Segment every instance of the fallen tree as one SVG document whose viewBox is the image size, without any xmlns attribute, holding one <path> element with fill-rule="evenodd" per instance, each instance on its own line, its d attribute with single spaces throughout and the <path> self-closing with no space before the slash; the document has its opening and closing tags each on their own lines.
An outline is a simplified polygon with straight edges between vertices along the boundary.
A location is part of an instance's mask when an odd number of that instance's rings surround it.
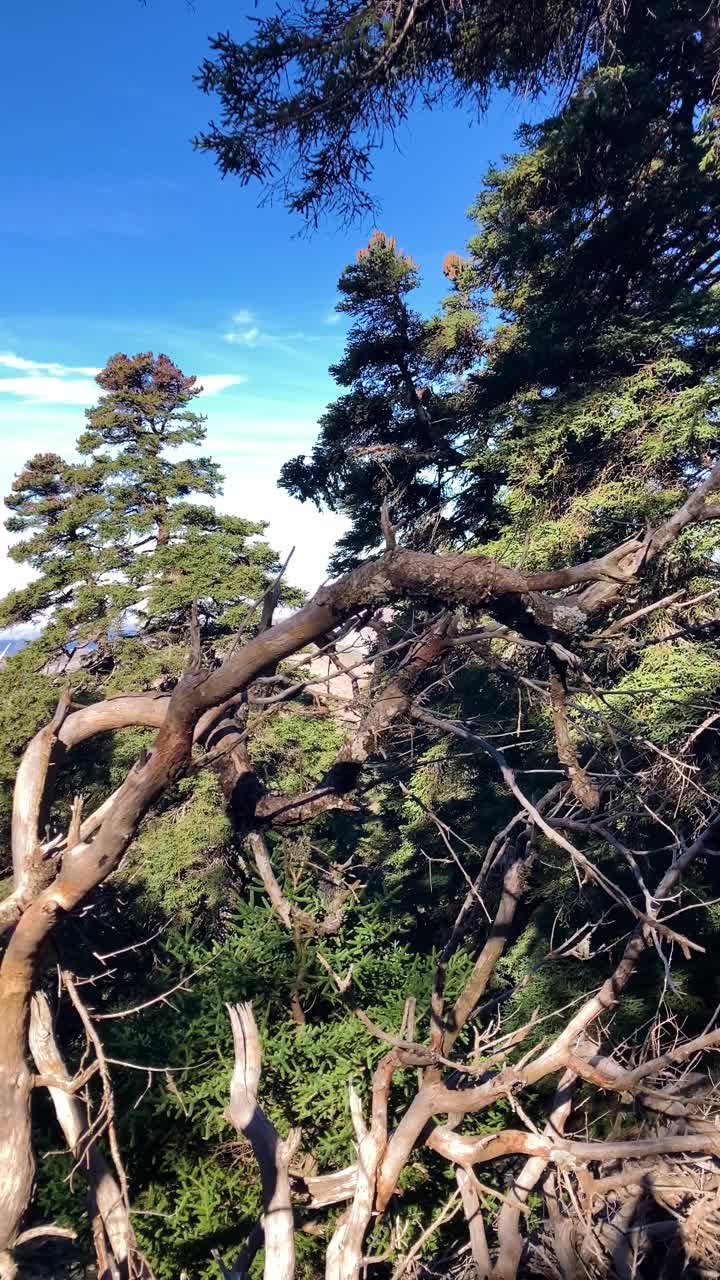
<svg viewBox="0 0 720 1280">
<path fill-rule="evenodd" d="M 291 1169 L 300 1136 L 281 1140 L 259 1110 L 260 1050 L 250 1009 L 232 1013 L 236 1060 L 228 1116 L 252 1140 L 263 1181 L 266 1275 L 291 1277 L 294 1264 L 291 1189 L 305 1205 L 349 1204 L 327 1244 L 327 1275 L 348 1278 L 361 1275 L 368 1225 L 391 1206 L 401 1174 L 419 1144 L 438 1152 L 458 1170 L 457 1202 L 468 1214 L 473 1256 L 479 1272 L 507 1280 L 522 1273 L 531 1247 L 535 1264 L 605 1275 L 621 1241 L 638 1256 L 669 1236 L 687 1257 L 702 1262 L 713 1225 L 717 1146 L 713 1080 L 703 1063 L 720 1035 L 711 1024 L 703 1036 L 676 1034 L 671 1047 L 638 1063 L 602 1049 L 605 1016 L 622 1000 L 644 951 L 655 947 L 668 967 L 672 947 L 689 958 L 701 949 L 678 918 L 682 880 L 698 861 L 716 852 L 720 828 L 713 795 L 706 790 L 695 811 L 695 834 L 657 817 L 670 839 L 665 870 L 654 885 L 614 826 L 614 809 L 629 784 L 619 768 L 594 778 L 566 730 L 573 679 L 583 691 L 583 652 L 611 644 L 626 593 L 685 531 L 720 518 L 720 464 L 715 464 L 668 519 L 596 560 L 532 574 L 479 555 L 435 554 L 397 547 L 385 512 L 386 551 L 322 589 L 302 609 L 236 644 L 221 664 L 204 664 L 197 621 L 193 621 L 186 671 L 169 694 L 141 694 L 78 707 L 64 694 L 51 721 L 27 747 L 16 784 L 13 844 L 15 889 L 3 905 L 5 942 L 0 974 L 0 1008 L 4 1033 L 0 1049 L 0 1276 L 15 1276 L 33 1184 L 34 1158 L 30 1119 L 33 1088 L 49 1088 L 57 1108 L 88 1084 L 82 1073 L 69 1079 L 60 1059 L 44 1052 L 32 1019 L 43 1014 L 38 992 L 59 920 L 78 910 L 117 868 L 146 816 L 187 770 L 209 766 L 218 769 L 239 845 L 247 845 L 276 912 L 288 929 L 332 931 L 332 922 L 312 922 L 286 900 L 263 853 L 263 833 L 353 802 L 366 765 L 393 727 L 410 724 L 489 754 L 516 804 L 516 813 L 493 842 L 463 904 L 438 965 L 427 1038 L 415 1038 L 415 1011 L 409 1004 L 403 1028 L 370 1028 L 388 1048 L 374 1072 L 370 1122 L 351 1087 L 349 1101 L 358 1147 L 358 1164 L 335 1174 L 302 1178 Z M 343 629 L 388 606 L 413 602 L 443 610 L 411 632 L 370 688 L 364 713 L 320 785 L 300 795 L 265 792 L 247 759 L 248 708 L 261 705 L 279 664 L 312 642 L 330 646 Z M 541 845 L 561 850 L 581 885 L 591 881 L 624 923 L 625 945 L 601 987 L 565 1015 L 548 1040 L 537 1039 L 535 1021 L 503 1031 L 502 996 L 488 990 Z M 537 804 L 525 794 L 503 752 L 469 727 L 432 711 L 434 692 L 464 654 L 488 655 L 487 641 L 501 634 L 507 643 L 532 646 L 562 676 L 545 690 L 557 740 L 561 779 Z M 69 973 L 64 984 L 81 1015 L 104 1090 L 103 1112 L 92 1121 L 65 1105 L 64 1133 L 88 1173 L 102 1274 L 142 1275 L 150 1272 L 133 1239 L 120 1152 L 115 1152 L 112 1091 L 96 1020 L 84 1008 Z M 55 774 L 82 740 L 131 724 L 158 728 L 155 740 L 100 809 L 84 818 L 78 803 L 66 834 L 45 839 Z M 566 1137 L 576 1085 L 583 1080 L 604 1093 L 629 1097 L 650 1118 L 649 1136 L 603 1141 Z M 448 1008 L 443 981 L 451 953 L 467 937 L 488 892 L 498 900 L 464 988 Z M 646 1212 L 660 1162 L 690 1186 L 684 1206 L 658 1221 Z M 521 1124 L 487 1136 L 463 1132 L 463 1123 L 505 1098 Z M 546 1080 L 557 1084 L 543 1133 L 523 1106 L 524 1093 Z M 581 846 L 588 837 L 605 844 L 633 881 L 629 892 Z M 544 1178 L 545 1228 L 530 1241 L 522 1230 L 529 1195 Z M 503 1192 L 479 1181 L 479 1165 L 524 1156 Z M 402 1114 L 390 1116 L 394 1074 L 419 1070 L 418 1088 Z M 100 1194 L 109 1177 L 116 1177 L 127 1222 L 122 1231 L 113 1220 L 118 1206 Z M 114 1175 L 96 1161 L 97 1132 L 107 1133 L 116 1166 Z M 475 1050 L 453 1057 L 471 1017 L 478 1030 Z M 483 1226 L 488 1196 L 501 1207 L 490 1243 Z M 246 1275 L 251 1248 L 228 1272 Z M 352 1001 L 352 982 L 335 975 Z M 30 1069 L 29 1042 L 40 1074 Z M 703 635 L 715 622 L 696 623 Z"/>
</svg>

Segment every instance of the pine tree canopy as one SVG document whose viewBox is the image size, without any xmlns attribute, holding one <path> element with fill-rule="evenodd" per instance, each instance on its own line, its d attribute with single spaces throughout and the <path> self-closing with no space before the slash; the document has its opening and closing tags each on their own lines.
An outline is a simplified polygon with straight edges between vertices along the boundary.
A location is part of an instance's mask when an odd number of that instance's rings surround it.
<svg viewBox="0 0 720 1280">
<path fill-rule="evenodd" d="M 374 151 L 393 133 L 418 101 L 429 107 L 448 100 L 482 110 L 493 87 L 514 87 L 532 95 L 548 85 L 567 93 L 582 69 L 598 57 L 621 68 L 620 42 L 626 29 L 647 33 L 648 44 L 661 45 L 671 25 L 694 60 L 707 88 L 712 84 L 720 54 L 720 16 L 716 0 L 662 0 L 650 10 L 641 0 L 520 3 L 508 7 L 493 0 L 398 0 L 299 0 L 257 20 L 253 36 L 241 45 L 225 32 L 211 40 L 212 56 L 204 61 L 198 79 L 202 89 L 217 96 L 221 115 L 195 143 L 215 155 L 222 175 L 237 175 L 244 184 L 257 179 L 270 195 L 278 193 L 289 208 L 314 223 L 326 211 L 348 219 L 374 208 L 368 189 Z"/>
<path fill-rule="evenodd" d="M 688 36 L 673 6 L 661 6 L 652 23 L 629 18 L 609 57 L 587 72 L 562 110 L 539 126 L 521 130 L 522 151 L 489 172 L 471 214 L 478 224 L 465 258 L 451 252 L 443 265 L 452 289 L 439 314 L 426 320 L 409 308 L 407 297 L 418 284 L 418 268 L 387 239 L 378 235 L 340 279 L 341 309 L 359 318 L 350 331 L 344 359 L 331 370 L 341 388 L 352 387 L 325 411 L 313 457 L 286 463 L 281 481 L 292 493 L 345 511 L 353 521 L 332 562 L 339 569 L 377 545 L 379 504 L 387 497 L 398 529 L 412 528 L 413 545 L 486 545 L 537 567 L 553 564 L 568 551 L 590 556 L 672 506 L 689 475 L 700 475 L 717 436 L 718 293 L 720 212 L 720 121 L 711 103 L 712 77 L 704 46 Z"/>
<path fill-rule="evenodd" d="M 455 444 L 461 426 L 453 407 L 451 382 L 433 358 L 427 325 L 409 304 L 408 297 L 419 284 L 417 265 L 398 248 L 394 240 L 377 231 L 340 278 L 338 311 L 354 317 L 344 356 L 330 371 L 341 388 L 351 388 L 329 407 L 320 424 L 320 437 L 309 462 L 297 457 L 283 467 L 280 484 L 293 494 L 343 511 L 353 519 L 351 529 L 339 542 L 332 567 L 345 568 L 362 549 L 376 545 L 379 536 L 378 507 L 384 497 L 393 496 L 393 518 L 404 527 L 417 525 L 423 515 L 437 528 L 448 493 L 448 484 L 462 458 Z"/>
<path fill-rule="evenodd" d="M 494 85 L 564 86 L 560 101 L 483 180 L 466 251 L 445 254 L 446 296 L 430 316 L 419 308 L 420 267 L 395 237 L 376 230 L 339 278 L 338 311 L 350 321 L 344 353 L 331 370 L 339 392 L 322 416 L 312 453 L 287 461 L 279 481 L 292 496 L 343 513 L 349 526 L 331 556 L 337 576 L 304 602 L 263 537 L 265 525 L 218 509 L 222 480 L 194 405 L 201 388 L 165 355 L 112 356 L 72 458 L 42 452 L 25 464 L 8 499 L 13 558 L 35 576 L 0 602 L 0 625 L 33 622 L 41 634 L 0 668 L 0 1280 L 34 1275 L 35 1249 L 53 1280 L 212 1280 L 512 1280 L 668 1280 L 716 1275 L 720 1232 L 720 1026 L 720 417 L 718 5 L 694 0 L 612 4 L 299 0 L 260 20 L 245 46 L 219 36 L 201 81 L 221 98 L 223 122 L 202 141 L 226 171 L 273 185 L 307 218 L 365 207 L 372 150 L 416 101 L 465 96 L 481 108 Z"/>
<path fill-rule="evenodd" d="M 195 377 L 188 377 L 166 356 L 146 352 L 133 357 L 114 355 L 96 378 L 102 393 L 96 406 L 86 411 L 87 427 L 76 442 L 80 462 L 67 462 L 52 455 L 37 455 L 15 479 L 7 504 L 12 513 L 6 528 L 24 536 L 10 548 L 12 558 L 33 568 L 39 576 L 27 586 L 6 596 L 0 616 L 4 625 L 50 618 L 42 643 L 75 646 L 89 643 L 106 648 L 111 634 L 146 629 L 165 639 L 184 637 L 192 604 L 197 605 L 203 630 L 220 636 L 232 631 L 252 600 L 265 592 L 270 577 L 279 567 L 275 554 L 260 540 L 264 524 L 218 513 L 212 504 L 192 500 L 220 496 L 222 479 L 218 465 L 203 455 L 176 456 L 181 447 L 198 448 L 205 439 L 204 419 L 189 407 L 201 390 Z"/>
</svg>

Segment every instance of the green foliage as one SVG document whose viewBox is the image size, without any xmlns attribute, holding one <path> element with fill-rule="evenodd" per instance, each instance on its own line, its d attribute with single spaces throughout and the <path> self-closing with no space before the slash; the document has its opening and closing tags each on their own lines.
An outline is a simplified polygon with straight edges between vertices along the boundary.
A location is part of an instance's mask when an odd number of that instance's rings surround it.
<svg viewBox="0 0 720 1280">
<path fill-rule="evenodd" d="M 12 799 L 12 788 L 20 758 L 28 742 L 51 716 L 58 701 L 59 691 L 50 676 L 28 670 L 22 662 L 22 654 L 11 658 L 0 671 L 0 823 L 3 830 L 8 823 Z"/>
<path fill-rule="evenodd" d="M 589 55 L 617 41 L 618 31 L 631 17 L 651 28 L 656 16 L 627 5 L 520 1 L 510 9 L 494 0 L 470 4 L 391 6 L 381 0 L 306 0 L 257 19 L 252 36 L 240 45 L 226 32 L 211 40 L 212 57 L 203 62 L 198 79 L 203 91 L 217 95 L 221 116 L 195 141 L 198 147 L 213 154 L 223 175 L 236 174 L 243 184 L 258 180 L 268 193 L 280 194 L 288 208 L 315 224 L 324 212 L 349 219 L 374 209 L 367 187 L 374 152 L 386 137 L 392 138 L 417 101 L 428 107 L 450 99 L 474 110 L 486 107 L 491 88 L 511 86 L 533 94 L 551 84 L 566 90 Z M 676 6 L 688 41 L 707 40 L 709 64 L 714 33 L 710 11 Z M 427 166 L 421 180 L 432 183 L 432 169 Z"/>
<path fill-rule="evenodd" d="M 657 645 L 645 650 L 632 670 L 620 677 L 615 686 L 612 708 L 615 718 L 629 720 L 638 735 L 643 734 L 660 746 L 680 746 L 691 730 L 715 703 L 720 687 L 720 661 L 716 646 L 697 643 L 680 642 L 670 645 Z"/>
<path fill-rule="evenodd" d="M 180 676 L 187 662 L 187 643 L 149 643 L 145 635 L 127 635 L 114 638 L 112 647 L 113 667 L 104 683 L 104 690 L 107 695 L 138 692 L 151 688 L 162 689 L 173 685 Z"/>
<path fill-rule="evenodd" d="M 184 991 L 130 1019 L 106 1023 L 102 1032 L 109 1057 L 173 1069 L 173 1076 L 155 1075 L 146 1094 L 144 1073 L 115 1069 L 120 1134 L 138 1210 L 136 1227 L 160 1280 L 173 1280 L 184 1266 L 195 1279 L 211 1276 L 210 1247 L 237 1248 L 257 1218 L 260 1206 L 256 1169 L 249 1145 L 230 1130 L 223 1118 L 232 1058 L 225 1003 L 252 998 L 263 1041 L 262 1103 L 281 1133 L 297 1123 L 303 1128 L 303 1155 L 312 1154 L 321 1169 L 341 1167 L 353 1158 L 353 1138 L 347 1102 L 347 1081 L 352 1080 L 367 1100 L 369 1074 L 383 1048 L 360 1024 L 315 955 L 320 951 L 338 973 L 353 969 L 355 995 L 371 1016 L 384 1026 L 398 1025 L 406 995 L 415 994 L 420 1008 L 427 1008 L 435 956 L 419 954 L 400 938 L 379 896 L 350 912 L 339 936 L 320 942 L 304 941 L 301 951 L 272 913 L 261 891 L 255 886 L 236 905 L 225 923 L 223 943 L 213 942 L 192 924 L 167 932 L 142 988 L 145 1000 L 173 985 L 184 973 L 198 974 Z M 77 1218 L 68 1189 L 61 1182 L 68 1168 L 64 1157 L 50 1156 L 41 1169 L 41 1202 L 65 1220 Z M 135 957 L 129 957 L 127 975 L 117 974 L 112 1004 L 126 985 L 129 1003 L 137 1003 L 137 991 L 130 986 Z M 318 1245 L 308 1251 L 302 1274 L 309 1277 L 320 1273 Z M 397 1077 L 393 1105 L 401 1109 L 413 1082 Z M 290 1016 L 295 993 L 306 1013 L 301 1026 Z M 146 908 L 140 899 L 140 915 L 125 921 L 146 930 Z M 422 1204 L 431 1188 L 421 1179 L 417 1193 Z"/>
<path fill-rule="evenodd" d="M 38 620 L 50 610 L 54 642 L 70 647 L 90 642 L 102 650 L 110 647 L 111 636 L 145 630 L 167 643 L 186 638 L 190 607 L 195 602 L 203 632 L 212 637 L 230 634 L 244 616 L 250 602 L 263 594 L 279 566 L 274 552 L 260 540 L 265 525 L 218 513 L 213 506 L 189 500 L 194 496 L 211 499 L 222 493 L 220 468 L 207 457 L 170 458 L 169 453 L 184 446 L 197 447 L 205 438 L 204 419 L 189 408 L 201 388 L 166 356 L 143 352 L 131 358 L 121 353 L 112 357 L 96 379 L 103 393 L 97 406 L 86 411 L 88 427 L 78 440 L 80 463 L 69 463 L 53 455 L 36 455 L 16 478 L 6 503 L 11 511 L 7 529 L 25 536 L 11 547 L 12 558 L 33 568 L 41 575 L 28 586 L 7 596 L 0 607 L 0 625 Z M 296 603 L 299 595 L 285 590 L 285 598 Z"/>
<path fill-rule="evenodd" d="M 479 477 L 476 495 L 470 486 L 463 498 L 467 510 L 483 514 L 487 467 L 502 479 L 505 529 L 500 546 L 527 538 L 527 564 L 557 563 L 556 551 L 568 535 L 571 556 L 597 554 L 677 503 L 677 492 L 700 473 L 717 438 L 718 295 L 715 250 L 720 179 L 711 124 L 702 113 L 711 93 L 698 32 L 688 44 L 685 10 L 668 0 L 647 24 L 634 9 L 618 43 L 585 77 L 561 112 L 540 125 L 520 130 L 525 150 L 489 173 L 473 212 L 479 228 L 470 245 L 474 287 L 499 319 L 486 339 L 483 365 L 468 391 L 468 414 L 478 422 L 468 461 Z"/>
<path fill-rule="evenodd" d="M 478 225 L 467 258 L 445 258 L 449 292 L 438 315 L 426 320 L 409 304 L 420 282 L 417 265 L 379 232 L 341 276 L 339 309 L 353 319 L 345 353 L 331 371 L 342 393 L 323 417 L 313 457 L 287 463 L 281 483 L 292 493 L 346 513 L 352 525 L 334 555 L 337 568 L 377 550 L 383 498 L 404 545 L 474 549 L 533 571 L 600 554 L 674 512 L 716 455 L 718 419 L 718 117 L 709 104 L 706 7 L 661 0 L 652 20 L 635 6 L 584 67 L 575 92 L 549 121 L 522 134 L 523 151 L 490 173 L 473 211 Z M 280 1131 L 301 1125 L 304 1154 L 321 1169 L 339 1168 L 354 1157 L 346 1088 L 351 1080 L 367 1104 L 371 1071 L 384 1049 L 353 1013 L 361 1007 L 383 1031 L 398 1032 L 408 996 L 417 1002 L 416 1037 L 427 1040 L 435 965 L 467 891 L 518 805 L 489 755 L 414 723 L 398 726 L 363 777 L 358 812 L 329 812 L 266 840 L 284 897 L 318 922 L 343 905 L 342 923 L 331 936 L 280 924 L 230 828 L 216 774 L 198 766 L 165 796 L 90 913 L 64 923 L 57 942 L 65 963 L 91 978 L 101 955 L 113 953 L 113 980 L 92 985 L 96 1011 L 143 1010 L 102 1024 L 113 1065 L 121 1143 L 127 1159 L 138 1233 L 160 1280 L 213 1275 L 212 1247 L 230 1258 L 259 1215 L 259 1185 L 250 1149 L 223 1120 L 232 1056 L 225 1003 L 252 999 L 263 1040 L 262 1104 Z M 97 660 L 78 676 L 77 697 L 173 686 L 185 664 L 188 609 L 198 602 L 205 658 L 214 662 L 278 569 L 259 526 L 191 499 L 214 497 L 221 479 L 210 459 L 168 460 L 167 450 L 203 441 L 202 421 L 189 409 L 198 388 L 163 356 L 111 359 L 75 465 L 44 454 L 27 465 L 12 498 L 16 554 L 41 576 L 3 604 L 5 622 L 54 611 L 44 637 L 0 673 L 0 771 L 9 778 L 21 744 L 50 712 L 58 690 L 47 659 L 92 635 Z M 720 662 L 713 647 L 718 569 L 716 525 L 689 528 L 620 600 L 637 617 L 604 642 L 584 633 L 562 638 L 576 653 L 504 630 L 452 649 L 422 691 L 433 707 L 497 744 L 534 803 L 563 779 L 548 701 L 549 671 L 565 678 L 569 736 L 583 764 L 606 790 L 598 823 L 573 803 L 566 829 L 589 860 L 644 909 L 638 869 L 652 888 L 716 807 L 719 756 L 712 713 L 720 692 Z M 541 1019 L 514 1052 L 519 1057 L 565 1024 L 568 1012 L 610 973 L 636 921 L 554 842 L 517 824 L 509 834 L 447 968 L 446 999 L 456 999 L 490 931 L 508 851 L 522 848 L 529 877 L 499 963 L 455 1048 L 464 1062 L 500 1013 L 504 1031 Z M 322 131 L 358 117 L 358 104 L 325 96 L 359 75 L 355 58 L 387 54 L 392 22 L 377 6 L 315 5 L 259 23 L 257 39 L 240 50 L 222 38 L 204 80 L 241 108 L 211 140 L 227 168 L 262 175 L 266 145 L 254 131 L 287 107 L 277 67 L 305 66 L 321 101 L 302 134 L 301 166 L 333 142 Z M 497 45 L 473 6 L 449 6 L 445 36 L 428 11 L 397 50 L 395 94 L 419 82 L 443 45 L 442 74 L 483 93 L 491 67 L 505 75 L 552 64 L 555 51 L 538 60 L 535 9 L 503 14 Z M 705 1026 L 708 991 L 717 1005 L 718 909 L 710 907 L 694 928 L 706 952 L 680 958 L 668 947 L 672 986 L 657 950 L 648 949 L 624 998 L 596 1028 L 606 1043 L 641 1052 L 659 1002 L 687 1031 Z M 327 773 L 348 728 L 304 703 L 269 714 L 249 701 L 248 754 L 267 790 L 303 792 Z M 127 730 L 75 753 L 57 798 L 58 819 L 78 791 L 93 805 L 119 783 L 152 737 L 147 730 Z M 404 1172 L 399 1213 L 417 1235 L 446 1196 L 451 1169 L 420 1149 Z M 40 1167 L 39 1205 L 56 1219 L 77 1221 L 77 1188 L 66 1185 L 67 1159 L 52 1155 Z M 428 622 L 422 601 L 383 624 L 381 647 Z M 466 1122 L 466 1132 L 493 1132 L 516 1122 L 507 1099 Z M 690 888 L 697 901 L 718 899 L 716 859 L 699 861 Z M 397 1072 L 390 1095 L 390 1125 L 397 1124 L 416 1086 L 413 1072 Z M 321 171 L 305 174 L 297 205 L 308 210 L 331 189 Z M 541 1124 L 554 1080 L 522 1096 L 529 1117 Z M 590 1094 L 582 1104 L 589 1134 L 604 1134 L 613 1125 Z M 319 1243 L 302 1239 L 300 1275 L 321 1275 Z M 62 1010 L 63 1035 L 77 1063 L 84 1045 L 74 1016 Z M 460 630 L 476 631 L 487 621 L 477 609 L 455 619 Z M 368 1246 L 381 1252 L 390 1245 L 387 1222 L 377 1224 Z M 637 1117 L 618 1102 L 618 1132 L 634 1133 Z M 569 8 L 560 25 L 572 45 L 579 10 Z M 503 1191 L 515 1164 L 486 1174 Z M 353 984 L 342 994 L 322 961 Z M 302 42 L 309 24 L 324 37 L 319 47 Z M 35 1121 L 49 1137 L 53 1120 L 41 1111 Z"/>
<path fill-rule="evenodd" d="M 230 824 L 225 814 L 220 786 L 214 774 L 207 769 L 179 782 L 176 795 L 168 798 L 166 812 L 149 822 L 132 847 L 118 878 L 120 884 L 133 888 L 139 895 L 138 907 L 152 917 L 158 910 L 180 923 L 189 921 L 199 909 L 213 916 L 221 905 L 228 906 L 228 890 L 232 883 L 227 864 L 231 846 Z"/>
<path fill-rule="evenodd" d="M 445 522 L 438 516 L 447 498 L 459 457 L 454 443 L 459 427 L 447 378 L 443 381 L 437 357 L 440 339 L 408 304 L 407 297 L 420 285 L 416 264 L 398 248 L 395 240 L 377 231 L 340 277 L 338 310 L 354 317 L 343 358 L 330 370 L 340 388 L 351 388 L 329 406 L 320 422 L 320 435 L 309 462 L 303 456 L 290 460 L 282 469 L 280 484 L 295 496 L 344 512 L 353 521 L 350 530 L 340 539 L 332 561 L 333 571 L 350 568 L 361 552 L 377 547 L 380 535 L 379 511 L 383 498 L 390 500 L 393 520 L 419 546 L 441 536 Z"/>
<path fill-rule="evenodd" d="M 272 789 L 283 792 L 301 792 L 319 780 L 332 763 L 345 735 L 340 725 L 325 715 L 318 716 L 309 711 L 304 713 L 287 709 L 268 720 L 259 719 L 256 731 L 252 733 L 250 745 L 252 762 L 272 780 Z"/>
<path fill-rule="evenodd" d="M 390 239 L 378 232 L 341 276 L 339 309 L 355 317 L 343 359 L 331 370 L 344 393 L 325 411 L 312 457 L 288 461 L 280 481 L 292 494 L 346 512 L 353 524 L 339 543 L 331 566 L 342 570 L 379 543 L 379 504 L 387 497 L 394 524 L 409 546 L 476 545 L 536 569 L 599 554 L 675 507 L 685 486 L 699 476 L 717 438 L 718 290 L 716 253 L 720 188 L 715 114 L 706 110 L 711 94 L 702 10 L 664 0 L 649 23 L 632 8 L 617 40 L 590 66 L 559 114 L 519 134 L 525 150 L 489 172 L 472 213 L 478 224 L 467 259 L 448 253 L 443 266 L 451 289 L 439 315 L 424 321 L 406 300 L 418 285 L 418 268 Z"/>
</svg>

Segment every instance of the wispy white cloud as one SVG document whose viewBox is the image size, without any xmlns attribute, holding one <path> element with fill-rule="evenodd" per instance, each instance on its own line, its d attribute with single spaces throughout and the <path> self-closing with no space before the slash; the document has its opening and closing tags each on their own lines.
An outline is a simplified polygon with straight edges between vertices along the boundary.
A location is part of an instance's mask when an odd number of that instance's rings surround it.
<svg viewBox="0 0 720 1280">
<path fill-rule="evenodd" d="M 240 309 L 231 316 L 231 327 L 224 335 L 224 340 L 230 344 L 252 347 L 256 346 L 261 336 L 260 330 L 255 321 L 254 313 L 248 309 Z"/>
<path fill-rule="evenodd" d="M 339 324 L 342 316 L 334 309 L 330 309 L 324 316 L 322 322 L 327 326 L 335 326 Z"/>
<path fill-rule="evenodd" d="M 254 314 L 246 309 L 234 313 L 231 320 L 231 326 L 223 335 L 224 341 L 229 344 L 243 346 L 250 348 L 266 348 L 292 355 L 300 354 L 295 344 L 321 343 L 326 340 L 323 335 L 309 333 L 303 330 L 280 332 L 261 328 Z"/>
<path fill-rule="evenodd" d="M 238 386 L 247 383 L 248 379 L 245 375 L 239 375 L 212 374 L 198 377 L 198 384 L 206 395 L 215 395 L 233 386 Z"/>
<path fill-rule="evenodd" d="M 10 369 L 12 376 L 0 376 L 0 394 L 19 397 L 28 403 L 43 404 L 90 405 L 98 398 L 99 390 L 94 380 L 100 370 L 94 367 L 65 365 L 55 361 L 36 361 L 8 351 L 0 353 L 0 369 Z"/>
<path fill-rule="evenodd" d="M 253 347 L 257 345 L 262 336 L 258 327 L 253 325 L 240 328 L 232 329 L 225 333 L 224 340 L 228 343 Z"/>
<path fill-rule="evenodd" d="M 100 392 L 94 381 L 88 378 L 81 379 L 29 373 L 21 377 L 0 378 L 0 394 L 15 396 L 33 404 L 62 404 L 84 406 L 90 405 L 96 401 Z"/>
<path fill-rule="evenodd" d="M 79 366 L 68 366 L 55 362 L 42 362 L 27 359 L 10 352 L 2 352 L 0 356 L 0 366 L 14 370 L 29 373 L 42 373 L 57 377 L 63 377 L 69 374 L 79 374 L 95 378 L 101 369 L 95 367 Z"/>
<path fill-rule="evenodd" d="M 0 396 L 13 396 L 30 405 L 66 405 L 87 407 L 96 402 L 102 393 L 94 379 L 101 370 L 87 366 L 71 366 L 52 361 L 35 361 L 10 352 L 0 353 L 0 370 L 5 369 L 11 371 L 11 376 L 0 376 Z M 244 375 L 230 374 L 208 374 L 198 380 L 206 395 L 215 395 L 231 387 L 240 385 L 248 381 Z"/>
</svg>

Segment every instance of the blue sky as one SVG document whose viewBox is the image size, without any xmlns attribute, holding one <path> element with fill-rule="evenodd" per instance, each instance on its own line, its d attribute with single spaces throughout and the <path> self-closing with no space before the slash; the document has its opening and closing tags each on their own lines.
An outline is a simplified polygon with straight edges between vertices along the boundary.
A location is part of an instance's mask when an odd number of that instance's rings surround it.
<svg viewBox="0 0 720 1280">
<path fill-rule="evenodd" d="M 164 350 L 187 371 L 201 375 L 207 388 L 198 407 L 208 415 L 208 450 L 226 473 L 224 508 L 270 522 L 269 537 L 283 554 L 295 542 L 295 580 L 309 588 L 321 581 L 338 522 L 278 492 L 275 479 L 283 460 L 311 447 L 318 415 L 334 392 L 326 368 L 342 349 L 345 322 L 333 315 L 337 276 L 372 231 L 370 223 L 347 230 L 328 224 L 308 240 L 281 207 L 257 209 L 257 192 L 220 179 L 210 157 L 193 152 L 190 140 L 210 119 L 215 106 L 192 82 L 211 33 L 226 28 L 239 37 L 250 28 L 245 13 L 269 11 L 269 1 L 177 0 L 29 0 L 4 7 L 0 118 L 4 121 L 0 215 L 0 494 L 27 457 L 39 449 L 68 453 L 83 424 L 83 408 L 97 397 L 91 374 L 114 351 Z M 377 222 L 416 258 L 424 273 L 421 303 L 431 309 L 443 292 L 440 265 L 448 249 L 461 250 L 470 229 L 465 214 L 488 164 L 513 148 L 516 126 L 532 112 L 528 105 L 499 98 L 479 124 L 461 111 L 419 112 L 410 119 L 397 148 L 388 147 L 379 157 L 372 187 L 383 209 Z M 20 582 L 24 571 L 0 559 L 4 587 Z"/>
</svg>

